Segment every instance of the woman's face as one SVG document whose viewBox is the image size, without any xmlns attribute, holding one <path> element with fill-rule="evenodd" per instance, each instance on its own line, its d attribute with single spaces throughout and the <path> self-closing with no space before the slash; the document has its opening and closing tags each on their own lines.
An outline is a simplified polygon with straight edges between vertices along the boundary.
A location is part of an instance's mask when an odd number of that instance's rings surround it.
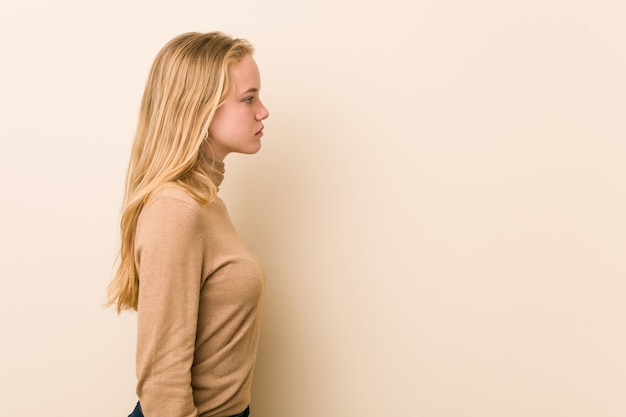
<svg viewBox="0 0 626 417">
<path fill-rule="evenodd" d="M 252 56 L 247 54 L 238 62 L 232 65 L 229 71 L 233 84 L 222 105 L 218 108 L 210 125 L 208 141 L 211 146 L 206 146 L 203 151 L 207 157 L 222 161 L 228 153 L 233 152 L 248 154 L 253 154 L 259 151 L 261 144 L 260 140 L 263 135 L 263 122 L 270 114 L 260 100 L 259 95 L 261 87 L 259 70 Z"/>
</svg>

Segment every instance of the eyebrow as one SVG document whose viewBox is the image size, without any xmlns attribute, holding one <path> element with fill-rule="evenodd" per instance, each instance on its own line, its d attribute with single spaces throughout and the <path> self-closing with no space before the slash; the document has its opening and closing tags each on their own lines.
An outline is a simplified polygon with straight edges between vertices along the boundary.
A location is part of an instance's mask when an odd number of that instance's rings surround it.
<svg viewBox="0 0 626 417">
<path fill-rule="evenodd" d="M 253 88 L 249 88 L 249 89 L 241 93 L 240 94 L 240 95 L 244 95 L 250 93 L 255 93 L 259 91 L 259 89 L 254 87 Z"/>
</svg>

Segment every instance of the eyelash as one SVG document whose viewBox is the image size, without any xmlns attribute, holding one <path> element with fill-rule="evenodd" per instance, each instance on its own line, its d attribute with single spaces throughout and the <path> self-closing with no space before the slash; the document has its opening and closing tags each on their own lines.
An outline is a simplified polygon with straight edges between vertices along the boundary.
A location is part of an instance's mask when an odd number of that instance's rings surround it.
<svg viewBox="0 0 626 417">
<path fill-rule="evenodd" d="M 244 102 L 248 103 L 246 104 L 251 104 L 254 99 L 254 97 L 252 96 L 250 97 L 249 97 L 245 99 L 244 98 Z"/>
</svg>

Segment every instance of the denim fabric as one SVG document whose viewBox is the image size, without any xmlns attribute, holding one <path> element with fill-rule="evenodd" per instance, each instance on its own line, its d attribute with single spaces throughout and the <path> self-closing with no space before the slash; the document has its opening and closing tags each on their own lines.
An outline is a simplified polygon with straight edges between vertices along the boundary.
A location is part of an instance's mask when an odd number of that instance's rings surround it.
<svg viewBox="0 0 626 417">
<path fill-rule="evenodd" d="M 138 401 L 132 413 L 127 417 L 144 417 L 142 411 L 141 407 L 139 402 Z M 232 416 L 233 417 L 249 417 L 250 413 L 250 409 L 248 406 L 242 413 Z"/>
<path fill-rule="evenodd" d="M 138 401 L 134 409 L 130 415 L 127 417 L 144 417 L 142 412 L 141 407 L 139 402 Z"/>
</svg>

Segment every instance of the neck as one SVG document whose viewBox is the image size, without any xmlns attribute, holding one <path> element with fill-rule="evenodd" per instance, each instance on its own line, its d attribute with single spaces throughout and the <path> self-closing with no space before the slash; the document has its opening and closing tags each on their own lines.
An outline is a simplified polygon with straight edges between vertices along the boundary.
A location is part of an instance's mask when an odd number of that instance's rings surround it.
<svg viewBox="0 0 626 417">
<path fill-rule="evenodd" d="M 207 172 L 214 183 L 218 187 L 222 182 L 224 178 L 225 168 L 225 163 L 221 160 L 207 160 L 208 168 Z"/>
</svg>

